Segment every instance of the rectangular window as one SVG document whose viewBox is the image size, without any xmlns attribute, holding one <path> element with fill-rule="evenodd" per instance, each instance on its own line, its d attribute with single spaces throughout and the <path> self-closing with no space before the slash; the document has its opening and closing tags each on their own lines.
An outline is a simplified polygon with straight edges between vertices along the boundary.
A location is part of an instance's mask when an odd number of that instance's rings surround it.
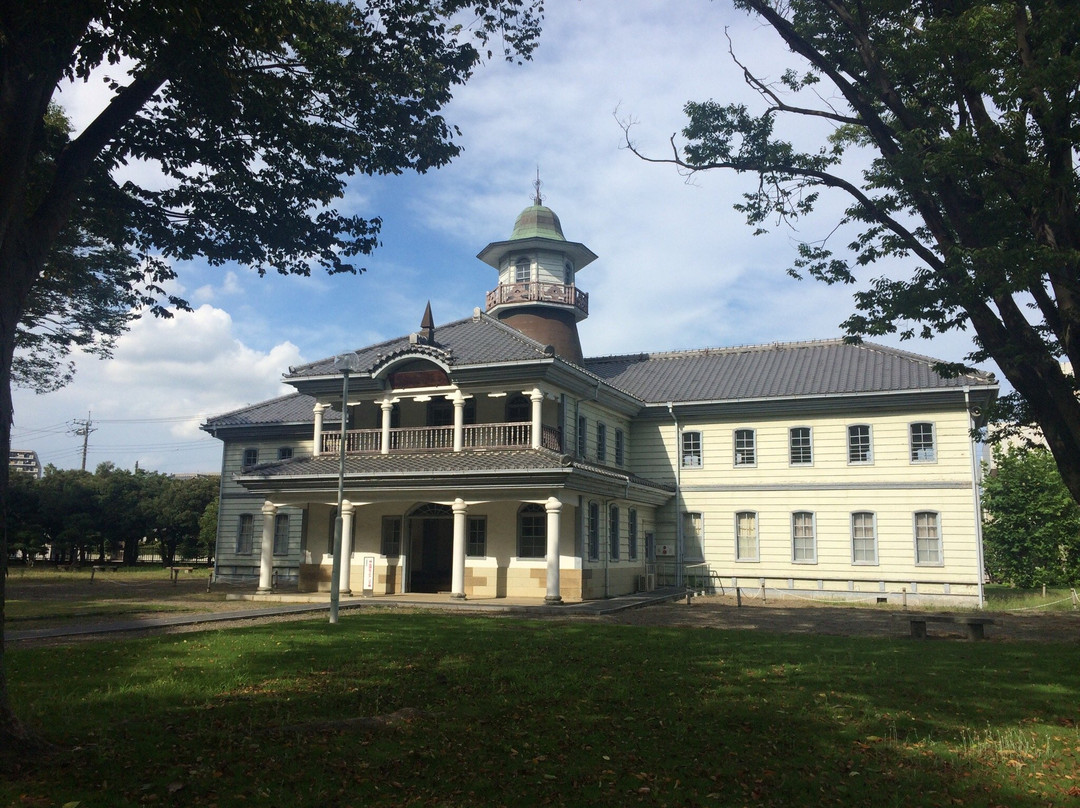
<svg viewBox="0 0 1080 808">
<path fill-rule="evenodd" d="M 597 428 L 597 438 L 596 451 L 597 461 L 606 462 L 606 425 L 602 423 L 598 423 Z"/>
<path fill-rule="evenodd" d="M 531 279 L 531 262 L 526 258 L 520 258 L 515 264 L 514 283 L 528 283 Z"/>
<path fill-rule="evenodd" d="M 872 451 L 871 429 L 869 425 L 852 425 L 847 428 L 848 452 L 848 464 L 868 464 L 873 462 Z"/>
<path fill-rule="evenodd" d="M 546 513 L 543 506 L 533 504 L 529 504 L 522 507 L 519 513 L 519 531 L 518 558 L 546 558 Z"/>
<path fill-rule="evenodd" d="M 591 500 L 588 505 L 587 516 L 587 534 L 588 554 L 589 560 L 595 561 L 599 560 L 599 504 Z"/>
<path fill-rule="evenodd" d="M 288 460 L 293 457 L 293 451 L 292 447 L 280 447 L 277 451 L 277 458 L 279 461 Z"/>
<path fill-rule="evenodd" d="M 936 453 L 934 437 L 934 424 L 927 422 L 910 424 L 910 457 L 912 462 L 936 462 Z"/>
<path fill-rule="evenodd" d="M 702 467 L 702 433 L 699 431 L 684 431 L 682 434 L 682 456 L 681 463 L 683 467 Z"/>
<path fill-rule="evenodd" d="M 253 525 L 253 514 L 240 514 L 238 522 L 236 548 L 237 555 L 246 554 L 250 554 L 252 551 L 254 526 Z"/>
<path fill-rule="evenodd" d="M 618 561 L 620 557 L 620 515 L 618 506 L 610 506 L 609 511 L 609 524 L 608 528 L 609 540 L 609 556 L 611 560 Z"/>
<path fill-rule="evenodd" d="M 577 453 L 579 457 L 584 458 L 587 454 L 587 419 L 583 416 L 579 416 L 577 423 Z"/>
<path fill-rule="evenodd" d="M 380 553 L 384 556 L 391 557 L 396 557 L 401 555 L 402 518 L 395 516 L 384 516 L 382 519 L 382 529 Z"/>
<path fill-rule="evenodd" d="M 258 464 L 258 448 L 245 448 L 243 454 L 242 465 L 246 468 L 252 467 Z"/>
<path fill-rule="evenodd" d="M 789 429 L 789 460 L 791 465 L 811 465 L 813 460 L 812 455 L 811 429 L 807 427 L 797 427 Z"/>
<path fill-rule="evenodd" d="M 469 517 L 467 527 L 467 543 L 466 554 L 470 557 L 486 557 L 486 517 Z"/>
<path fill-rule="evenodd" d="M 877 564 L 877 547 L 875 515 L 869 512 L 858 512 L 852 514 L 852 560 L 854 564 L 865 564 L 872 565 Z"/>
<path fill-rule="evenodd" d="M 627 532 L 628 536 L 628 559 L 632 561 L 637 560 L 638 556 L 638 521 L 636 509 L 629 509 L 628 514 Z"/>
<path fill-rule="evenodd" d="M 275 517 L 273 542 L 273 555 L 284 555 L 288 553 L 289 545 L 289 532 L 290 520 L 288 514 L 277 514 Z"/>
<path fill-rule="evenodd" d="M 625 436 L 623 430 L 619 429 L 615 429 L 615 460 L 616 464 L 622 466 L 625 462 Z"/>
<path fill-rule="evenodd" d="M 738 512 L 736 516 L 736 561 L 759 561 L 757 522 L 756 514 L 751 512 Z"/>
<path fill-rule="evenodd" d="M 816 542 L 814 516 L 812 512 L 794 512 L 792 516 L 792 560 L 797 563 L 816 563 Z"/>
<path fill-rule="evenodd" d="M 683 516 L 683 531 L 684 553 L 686 559 L 695 561 L 704 559 L 703 550 L 704 543 L 703 528 L 703 518 L 701 512 L 685 512 Z"/>
<path fill-rule="evenodd" d="M 932 512 L 916 512 L 915 517 L 915 526 L 916 563 L 923 565 L 943 565 L 943 557 L 939 514 Z"/>
<path fill-rule="evenodd" d="M 756 465 L 756 450 L 755 431 L 751 429 L 740 429 L 734 431 L 734 466 L 752 466 Z"/>
</svg>

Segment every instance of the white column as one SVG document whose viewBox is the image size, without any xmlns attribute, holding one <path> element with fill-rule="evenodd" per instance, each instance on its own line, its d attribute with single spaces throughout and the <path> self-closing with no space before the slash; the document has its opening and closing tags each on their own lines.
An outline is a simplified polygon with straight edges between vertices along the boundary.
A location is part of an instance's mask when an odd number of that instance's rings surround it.
<svg viewBox="0 0 1080 808">
<path fill-rule="evenodd" d="M 320 456 L 321 451 L 324 411 L 329 408 L 328 404 L 316 403 L 313 408 L 314 415 L 313 456 L 316 457 Z"/>
<path fill-rule="evenodd" d="M 461 498 L 456 498 L 452 505 L 453 517 L 453 548 L 452 571 L 452 585 L 451 598 L 462 599 L 466 598 L 464 585 L 465 573 L 467 518 L 468 507 Z"/>
<path fill-rule="evenodd" d="M 340 594 L 351 595 L 350 580 L 352 545 L 352 529 L 354 514 L 354 507 L 352 502 L 346 499 L 342 503 L 341 513 L 342 517 L 341 564 L 339 590 Z"/>
<path fill-rule="evenodd" d="M 560 517 L 562 504 L 556 497 L 550 497 L 545 504 L 547 515 L 547 547 L 546 551 L 547 583 L 545 602 L 552 604 L 561 603 L 560 586 Z"/>
<path fill-rule="evenodd" d="M 464 411 L 465 405 L 465 398 L 460 391 L 456 391 L 451 398 L 454 409 L 453 436 L 453 451 L 460 452 L 463 448 Z"/>
<path fill-rule="evenodd" d="M 382 416 L 381 427 L 381 445 L 380 450 L 381 454 L 388 454 L 390 449 L 390 442 L 391 418 L 394 402 L 389 398 L 384 400 L 380 403 Z"/>
<path fill-rule="evenodd" d="M 263 518 L 262 543 L 260 553 L 260 573 L 257 593 L 268 593 L 272 591 L 273 560 L 273 544 L 277 507 L 271 501 L 265 501 L 261 510 Z"/>
<path fill-rule="evenodd" d="M 531 391 L 529 395 L 531 403 L 531 448 L 536 449 L 541 448 L 542 442 L 542 404 L 544 396 L 542 391 L 537 387 Z"/>
</svg>

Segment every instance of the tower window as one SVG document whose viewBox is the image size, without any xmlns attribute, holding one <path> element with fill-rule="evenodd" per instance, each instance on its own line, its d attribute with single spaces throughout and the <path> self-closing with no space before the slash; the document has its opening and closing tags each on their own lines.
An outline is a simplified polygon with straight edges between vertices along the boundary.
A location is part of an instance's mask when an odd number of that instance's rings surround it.
<svg viewBox="0 0 1080 808">
<path fill-rule="evenodd" d="M 531 263 L 528 258 L 520 258 L 515 262 L 514 275 L 514 283 L 528 283 L 531 279 Z"/>
<path fill-rule="evenodd" d="M 574 270 L 571 262 L 567 261 L 564 265 L 564 283 L 568 285 L 573 284 L 574 280 Z"/>
</svg>

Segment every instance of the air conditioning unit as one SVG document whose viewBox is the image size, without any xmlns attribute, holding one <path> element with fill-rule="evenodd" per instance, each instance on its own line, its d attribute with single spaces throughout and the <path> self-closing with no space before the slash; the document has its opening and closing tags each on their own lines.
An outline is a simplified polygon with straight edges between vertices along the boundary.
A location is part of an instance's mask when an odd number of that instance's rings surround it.
<svg viewBox="0 0 1080 808">
<path fill-rule="evenodd" d="M 637 575 L 635 578 L 635 592 L 644 592 L 649 591 L 647 588 L 647 580 L 648 576 L 644 575 Z"/>
</svg>

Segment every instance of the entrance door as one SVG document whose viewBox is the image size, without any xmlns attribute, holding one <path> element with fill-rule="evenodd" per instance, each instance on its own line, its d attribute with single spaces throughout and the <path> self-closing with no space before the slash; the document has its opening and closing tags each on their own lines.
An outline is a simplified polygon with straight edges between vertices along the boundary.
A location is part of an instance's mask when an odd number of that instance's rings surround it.
<svg viewBox="0 0 1080 808">
<path fill-rule="evenodd" d="M 410 518 L 410 532 L 411 538 L 408 562 L 409 568 L 409 591 L 427 593 L 450 592 L 452 579 L 453 533 L 452 516 L 449 507 L 429 505 L 423 507 Z"/>
</svg>

